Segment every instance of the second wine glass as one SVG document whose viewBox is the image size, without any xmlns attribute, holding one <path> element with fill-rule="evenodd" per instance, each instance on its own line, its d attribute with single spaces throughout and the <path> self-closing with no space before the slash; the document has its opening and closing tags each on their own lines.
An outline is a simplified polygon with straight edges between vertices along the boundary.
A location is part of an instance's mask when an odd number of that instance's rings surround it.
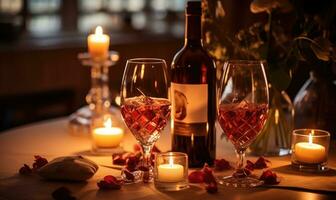
<svg viewBox="0 0 336 200">
<path fill-rule="evenodd" d="M 142 174 L 147 181 L 151 181 L 153 176 L 152 170 L 152 166 L 150 158 L 153 145 L 159 139 L 161 131 L 163 130 L 169 121 L 170 115 L 170 102 L 168 99 L 168 91 L 167 68 L 165 61 L 161 59 L 153 58 L 136 58 L 128 60 L 126 66 L 121 86 L 121 113 L 125 123 L 135 137 L 138 142 L 142 147 L 143 153 L 140 165 L 142 169 L 147 169 L 146 174 Z"/>
<path fill-rule="evenodd" d="M 234 145 L 238 159 L 236 169 L 232 176 L 220 178 L 219 183 L 230 187 L 254 187 L 263 183 L 259 180 L 249 176 L 249 172 L 244 167 L 244 163 L 245 151 L 258 135 L 265 124 L 267 118 L 269 101 L 268 85 L 265 72 L 264 65 L 265 63 L 261 61 L 248 61 L 240 60 L 226 62 L 220 84 L 220 89 L 218 95 L 218 122 L 229 140 Z"/>
</svg>

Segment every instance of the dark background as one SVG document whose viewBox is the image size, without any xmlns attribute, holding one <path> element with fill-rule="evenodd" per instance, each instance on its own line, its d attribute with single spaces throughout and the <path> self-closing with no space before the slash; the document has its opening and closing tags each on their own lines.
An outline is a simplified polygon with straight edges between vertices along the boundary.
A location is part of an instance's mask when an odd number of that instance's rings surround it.
<svg viewBox="0 0 336 200">
<path fill-rule="evenodd" d="M 110 68 L 110 87 L 114 99 L 118 95 L 124 67 L 127 59 L 137 57 L 156 57 L 165 59 L 169 65 L 175 53 L 183 46 L 184 24 L 184 14 L 185 0 L 49 0 L 0 0 L 0 130 L 4 130 L 18 125 L 55 117 L 68 115 L 85 104 L 85 97 L 90 87 L 90 71 L 88 67 L 82 66 L 77 58 L 77 54 L 86 51 L 86 37 L 98 25 L 103 26 L 105 32 L 109 34 L 111 39 L 110 49 L 120 52 L 120 60 L 117 65 Z M 228 12 L 235 14 L 227 15 L 233 19 L 222 27 L 233 31 L 248 26 L 256 19 L 264 19 L 264 14 L 256 15 L 249 12 L 250 1 L 231 1 Z M 308 72 L 304 71 L 294 85 L 289 88 L 289 94 L 293 97 L 303 82 L 308 76 Z"/>
</svg>

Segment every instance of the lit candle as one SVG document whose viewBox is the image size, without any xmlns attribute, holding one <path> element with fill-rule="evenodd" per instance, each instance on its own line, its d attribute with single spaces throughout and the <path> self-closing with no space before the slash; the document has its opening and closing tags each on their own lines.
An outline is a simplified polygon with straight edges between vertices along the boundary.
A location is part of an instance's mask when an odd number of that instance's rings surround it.
<svg viewBox="0 0 336 200">
<path fill-rule="evenodd" d="M 173 157 L 170 157 L 169 160 L 169 164 L 162 164 L 158 166 L 158 180 L 161 182 L 175 182 L 182 181 L 184 177 L 184 168 L 182 165 L 178 164 L 174 164 L 173 159 Z"/>
<path fill-rule="evenodd" d="M 87 40 L 88 44 L 88 49 L 91 56 L 92 57 L 95 59 L 99 59 L 106 58 L 108 54 L 108 52 L 110 40 L 109 36 L 105 34 L 103 34 L 103 30 L 101 26 L 97 26 L 95 30 L 95 34 L 91 34 L 89 35 Z"/>
<path fill-rule="evenodd" d="M 297 160 L 303 163 L 313 164 L 322 163 L 326 161 L 327 157 L 325 147 L 319 144 L 317 144 L 313 143 L 313 136 L 311 132 L 309 135 L 309 142 L 300 142 L 295 144 L 295 149 L 294 147 L 295 152 L 295 156 Z"/>
<path fill-rule="evenodd" d="M 118 147 L 123 137 L 123 131 L 121 128 L 113 127 L 112 126 L 112 122 L 110 118 L 108 118 L 104 123 L 104 127 L 95 128 L 93 131 L 92 136 L 93 141 L 97 147 L 108 148 Z"/>
</svg>

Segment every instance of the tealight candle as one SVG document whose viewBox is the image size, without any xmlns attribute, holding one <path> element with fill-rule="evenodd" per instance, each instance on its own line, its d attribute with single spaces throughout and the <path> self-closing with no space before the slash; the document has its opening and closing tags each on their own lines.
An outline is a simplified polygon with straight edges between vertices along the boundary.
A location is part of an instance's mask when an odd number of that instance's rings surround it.
<svg viewBox="0 0 336 200">
<path fill-rule="evenodd" d="M 94 143 L 96 147 L 105 148 L 111 148 L 118 147 L 123 137 L 123 131 L 121 128 L 113 127 L 112 126 L 112 122 L 110 118 L 108 118 L 104 123 L 104 127 L 94 128 L 92 134 L 92 138 Z"/>
<path fill-rule="evenodd" d="M 162 182 L 177 182 L 183 180 L 184 176 L 184 168 L 182 165 L 178 164 L 174 164 L 173 159 L 171 156 L 169 159 L 169 163 L 167 164 L 162 164 L 158 166 L 158 180 Z"/>
<path fill-rule="evenodd" d="M 95 30 L 95 34 L 90 34 L 87 39 L 88 45 L 88 49 L 90 54 L 93 59 L 102 59 L 107 57 L 108 56 L 108 52 L 110 40 L 110 38 L 108 35 L 104 34 L 103 35 L 103 30 L 101 26 L 97 26 Z"/>
<path fill-rule="evenodd" d="M 301 162 L 305 163 L 309 163 L 311 164 L 324 162 L 326 159 L 326 154 L 325 147 L 321 145 L 313 143 L 313 139 L 312 134 L 309 134 L 309 142 L 300 142 L 295 144 L 295 151 L 296 159 Z"/>
<path fill-rule="evenodd" d="M 188 187 L 187 174 L 188 176 L 188 158 L 187 154 L 178 152 L 170 152 L 164 153 L 157 154 L 155 159 L 154 174 L 154 181 L 156 189 L 171 191 L 175 191 L 184 189 Z"/>
<path fill-rule="evenodd" d="M 301 170 L 310 171 L 322 171 L 326 169 L 327 160 L 328 156 L 328 152 L 330 139 L 330 134 L 326 131 L 314 129 L 299 129 L 293 131 L 292 140 L 292 165 L 297 168 Z"/>
</svg>

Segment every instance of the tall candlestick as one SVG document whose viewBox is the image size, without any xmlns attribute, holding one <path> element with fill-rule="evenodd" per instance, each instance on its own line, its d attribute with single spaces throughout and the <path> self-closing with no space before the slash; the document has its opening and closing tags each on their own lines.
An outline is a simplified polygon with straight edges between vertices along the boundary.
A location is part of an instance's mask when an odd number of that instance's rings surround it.
<svg viewBox="0 0 336 200">
<path fill-rule="evenodd" d="M 103 30 L 101 26 L 97 26 L 95 30 L 95 34 L 90 34 L 87 39 L 88 45 L 88 49 L 90 54 L 92 58 L 97 59 L 103 59 L 107 57 L 108 56 L 108 52 L 110 40 L 110 38 L 108 35 L 104 34 L 103 35 Z"/>
</svg>

